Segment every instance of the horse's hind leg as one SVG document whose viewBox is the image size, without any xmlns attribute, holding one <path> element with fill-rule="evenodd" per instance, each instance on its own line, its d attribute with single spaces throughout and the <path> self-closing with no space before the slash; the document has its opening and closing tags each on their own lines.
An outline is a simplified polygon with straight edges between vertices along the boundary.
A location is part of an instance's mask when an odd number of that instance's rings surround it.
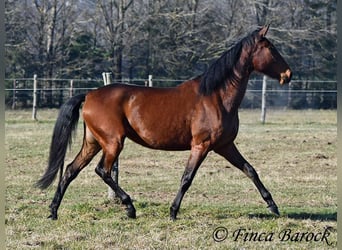
<svg viewBox="0 0 342 250">
<path fill-rule="evenodd" d="M 279 216 L 279 213 L 278 208 L 272 197 L 270 193 L 265 187 L 259 178 L 257 173 L 253 167 L 248 163 L 240 153 L 234 144 L 233 144 L 225 148 L 215 149 L 215 152 L 227 159 L 228 161 L 236 167 L 243 171 L 253 182 L 257 188 L 260 193 L 262 197 L 268 205 L 269 210 L 273 213 Z"/>
<path fill-rule="evenodd" d="M 78 154 L 75 158 L 67 167 L 62 178 L 59 183 L 54 197 L 50 207 L 51 215 L 48 217 L 54 220 L 57 219 L 57 211 L 60 205 L 65 192 L 70 183 L 74 180 L 82 169 L 87 166 L 96 154 L 100 151 L 101 147 L 93 137 L 88 135 L 88 138 L 85 137 L 82 148 Z"/>
<path fill-rule="evenodd" d="M 111 171 L 114 163 L 117 159 L 123 147 L 123 139 L 117 141 L 110 144 L 106 144 L 105 148 L 103 148 L 103 155 L 98 165 L 95 170 L 95 171 L 103 180 L 108 186 L 110 186 L 115 193 L 121 200 L 122 204 L 126 205 L 127 209 L 127 216 L 131 218 L 136 218 L 136 211 L 134 207 L 131 199 L 129 195 L 119 186 L 117 182 L 114 181 L 111 175 Z"/>
</svg>

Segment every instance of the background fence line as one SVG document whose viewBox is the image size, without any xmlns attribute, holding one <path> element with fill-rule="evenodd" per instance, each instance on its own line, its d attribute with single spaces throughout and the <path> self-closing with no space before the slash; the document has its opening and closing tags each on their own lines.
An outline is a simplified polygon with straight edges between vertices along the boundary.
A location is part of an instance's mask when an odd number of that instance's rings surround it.
<svg viewBox="0 0 342 250">
<path fill-rule="evenodd" d="M 49 79 L 36 77 L 36 89 L 34 89 L 34 78 L 28 78 L 6 79 L 5 82 L 6 85 L 5 94 L 6 107 L 14 109 L 19 108 L 30 108 L 34 106 L 36 108 L 58 108 L 69 98 L 73 95 L 90 91 L 104 85 L 103 79 Z M 337 81 L 329 80 L 324 81 L 314 80 L 294 80 L 288 85 L 280 86 L 278 82 L 267 78 L 267 85 L 265 95 L 265 107 L 270 108 L 310 109 L 334 109 L 337 105 Z M 262 86 L 263 78 L 259 79 L 251 79 L 248 86 L 245 97 L 241 105 L 242 108 L 261 108 L 262 102 Z M 183 82 L 185 80 L 177 79 L 154 79 L 150 75 L 148 79 L 124 79 L 121 81 L 113 81 L 113 83 L 125 83 L 149 86 L 174 86 Z M 34 111 L 31 117 L 35 117 Z"/>
</svg>

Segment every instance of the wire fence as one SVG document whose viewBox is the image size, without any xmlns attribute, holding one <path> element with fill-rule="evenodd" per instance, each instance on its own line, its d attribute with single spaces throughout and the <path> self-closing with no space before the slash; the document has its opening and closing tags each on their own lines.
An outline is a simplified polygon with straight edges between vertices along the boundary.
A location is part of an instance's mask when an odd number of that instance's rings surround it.
<svg viewBox="0 0 342 250">
<path fill-rule="evenodd" d="M 16 79 L 5 79 L 5 98 L 6 108 L 16 109 L 31 108 L 36 104 L 36 108 L 58 108 L 68 99 L 72 96 L 81 93 L 85 93 L 104 85 L 104 79 L 60 79 L 30 78 L 20 78 Z M 308 80 L 302 81 L 297 80 L 293 81 L 288 85 L 280 86 L 278 82 L 273 80 L 267 80 L 266 97 L 266 108 L 312 109 L 336 109 L 337 105 L 337 81 L 312 81 Z M 240 108 L 260 108 L 262 97 L 262 79 L 255 79 L 249 81 L 245 97 Z M 185 80 L 161 79 L 150 79 L 127 79 L 122 81 L 122 83 L 150 86 L 166 87 L 178 85 Z M 35 104 L 33 103 L 36 96 Z"/>
</svg>

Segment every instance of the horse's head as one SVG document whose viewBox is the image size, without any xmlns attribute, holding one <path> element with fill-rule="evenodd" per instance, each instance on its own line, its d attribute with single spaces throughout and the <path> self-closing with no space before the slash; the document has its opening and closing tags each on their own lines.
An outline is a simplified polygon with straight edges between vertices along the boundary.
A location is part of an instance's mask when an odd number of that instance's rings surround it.
<svg viewBox="0 0 342 250">
<path fill-rule="evenodd" d="M 262 73 L 272 78 L 279 80 L 280 84 L 284 84 L 290 82 L 292 76 L 292 72 L 285 60 L 283 58 L 271 42 L 265 37 L 269 27 L 269 24 L 260 30 L 255 37 L 255 46 L 252 58 L 253 67 L 255 71 Z"/>
</svg>

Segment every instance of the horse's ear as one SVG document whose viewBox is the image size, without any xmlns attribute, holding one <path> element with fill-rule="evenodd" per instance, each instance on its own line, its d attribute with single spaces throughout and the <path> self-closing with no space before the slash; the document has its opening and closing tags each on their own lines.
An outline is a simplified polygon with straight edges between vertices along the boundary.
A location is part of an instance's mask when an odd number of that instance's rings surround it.
<svg viewBox="0 0 342 250">
<path fill-rule="evenodd" d="M 265 26 L 259 31 L 260 38 L 261 37 L 265 37 L 268 31 L 270 24 L 269 24 Z"/>
</svg>

